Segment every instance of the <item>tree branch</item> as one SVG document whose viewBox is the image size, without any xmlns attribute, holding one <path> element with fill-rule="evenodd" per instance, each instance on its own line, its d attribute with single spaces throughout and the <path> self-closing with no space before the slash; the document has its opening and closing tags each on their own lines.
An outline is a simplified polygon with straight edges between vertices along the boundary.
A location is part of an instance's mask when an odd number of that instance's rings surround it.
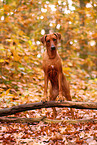
<svg viewBox="0 0 97 145">
<path fill-rule="evenodd" d="M 25 104 L 20 105 L 11 107 L 9 108 L 5 108 L 0 110 L 0 117 L 3 116 L 11 115 L 17 113 L 29 110 L 31 110 L 45 108 L 58 107 L 62 107 L 60 108 L 65 107 L 80 109 L 92 109 L 97 110 L 97 103 L 91 102 L 77 102 L 67 101 L 63 102 L 57 101 L 59 102 L 55 101 L 49 101 L 47 102 L 40 102 Z"/>
<path fill-rule="evenodd" d="M 10 123 L 28 123 L 32 124 L 39 123 L 41 121 L 45 122 L 46 123 L 61 123 L 59 122 L 64 123 L 71 123 L 69 124 L 73 123 L 71 124 L 82 123 L 86 123 L 90 122 L 93 123 L 97 123 L 97 119 L 84 119 L 70 120 L 55 120 L 49 119 L 44 116 L 43 117 L 35 118 L 23 118 L 17 117 L 19 118 L 15 117 L 0 117 L 0 122 L 3 123 L 5 122 Z"/>
<path fill-rule="evenodd" d="M 5 122 L 10 123 L 29 123 L 33 124 L 34 123 L 38 123 L 44 119 L 45 118 L 46 118 L 44 115 L 43 117 L 35 118 L 25 118 L 17 117 L 19 118 L 15 117 L 0 117 L 0 122 L 3 123 Z"/>
</svg>

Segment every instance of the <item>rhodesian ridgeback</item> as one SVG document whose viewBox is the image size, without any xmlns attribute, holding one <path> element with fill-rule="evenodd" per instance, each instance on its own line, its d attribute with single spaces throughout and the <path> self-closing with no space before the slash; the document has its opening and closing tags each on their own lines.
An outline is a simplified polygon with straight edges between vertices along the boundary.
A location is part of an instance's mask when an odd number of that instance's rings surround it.
<svg viewBox="0 0 97 145">
<path fill-rule="evenodd" d="M 57 33 L 52 33 L 54 34 L 49 34 L 45 35 L 40 39 L 43 44 L 46 44 L 46 49 L 43 55 L 43 63 L 44 79 L 44 99 L 46 102 L 48 97 L 47 95 L 48 81 L 50 81 L 50 90 L 49 101 L 52 101 L 56 99 L 59 94 L 59 100 L 64 100 L 64 96 L 66 99 L 66 100 L 71 101 L 70 89 L 68 81 L 67 82 L 66 78 L 63 73 L 62 68 L 61 58 L 60 57 L 57 50 L 57 46 L 58 40 L 62 39 L 61 38 L 61 34 Z M 57 113 L 55 107 L 53 107 L 53 114 L 54 118 L 56 117 Z M 72 109 L 71 108 L 72 117 L 73 115 Z"/>
</svg>

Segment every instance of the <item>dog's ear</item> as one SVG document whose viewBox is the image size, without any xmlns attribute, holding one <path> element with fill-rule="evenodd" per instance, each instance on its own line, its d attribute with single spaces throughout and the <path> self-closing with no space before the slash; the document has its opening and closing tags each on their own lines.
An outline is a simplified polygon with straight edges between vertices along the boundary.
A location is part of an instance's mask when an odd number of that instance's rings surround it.
<svg viewBox="0 0 97 145">
<path fill-rule="evenodd" d="M 61 37 L 61 34 L 59 33 L 57 33 L 58 38 L 60 41 Z"/>
<path fill-rule="evenodd" d="M 40 41 L 44 44 L 46 40 L 47 35 L 44 35 L 44 36 L 40 38 Z"/>
<path fill-rule="evenodd" d="M 60 41 L 61 37 L 61 34 L 59 33 L 54 33 L 54 34 Z"/>
</svg>

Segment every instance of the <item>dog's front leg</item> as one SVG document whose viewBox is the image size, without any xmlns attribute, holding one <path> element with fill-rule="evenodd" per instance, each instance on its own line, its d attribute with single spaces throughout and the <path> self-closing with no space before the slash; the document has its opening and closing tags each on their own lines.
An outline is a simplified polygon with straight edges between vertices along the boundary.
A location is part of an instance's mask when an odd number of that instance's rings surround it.
<svg viewBox="0 0 97 145">
<path fill-rule="evenodd" d="M 44 73 L 44 97 L 43 101 L 47 101 L 47 94 L 48 82 L 48 78 L 46 73 Z"/>
<path fill-rule="evenodd" d="M 59 100 L 62 100 L 63 96 L 62 98 L 62 72 L 59 72 L 58 80 L 59 86 Z"/>
</svg>

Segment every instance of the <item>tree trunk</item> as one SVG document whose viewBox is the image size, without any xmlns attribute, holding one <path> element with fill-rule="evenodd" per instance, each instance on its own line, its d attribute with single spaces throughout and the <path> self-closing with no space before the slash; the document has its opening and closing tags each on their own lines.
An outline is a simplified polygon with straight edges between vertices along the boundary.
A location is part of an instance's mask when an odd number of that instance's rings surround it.
<svg viewBox="0 0 97 145">
<path fill-rule="evenodd" d="M 86 1 L 84 0 L 79 0 L 80 8 L 79 14 L 80 24 L 80 35 L 81 37 L 79 41 L 80 49 L 81 50 L 80 53 L 80 57 L 84 59 L 87 58 L 88 53 L 87 52 L 87 45 L 88 43 L 86 37 L 87 34 L 86 34 L 84 29 L 85 25 L 85 18 L 86 14 L 85 13 Z"/>
</svg>

